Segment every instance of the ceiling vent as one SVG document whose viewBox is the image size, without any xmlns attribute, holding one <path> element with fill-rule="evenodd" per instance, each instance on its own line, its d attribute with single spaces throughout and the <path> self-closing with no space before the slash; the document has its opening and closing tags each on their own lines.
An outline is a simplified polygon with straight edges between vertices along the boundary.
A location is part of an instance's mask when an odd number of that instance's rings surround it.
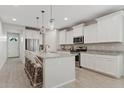
<svg viewBox="0 0 124 93">
<path fill-rule="evenodd" d="M 38 28 L 26 26 L 25 29 L 30 30 L 40 31 L 40 29 Z"/>
</svg>

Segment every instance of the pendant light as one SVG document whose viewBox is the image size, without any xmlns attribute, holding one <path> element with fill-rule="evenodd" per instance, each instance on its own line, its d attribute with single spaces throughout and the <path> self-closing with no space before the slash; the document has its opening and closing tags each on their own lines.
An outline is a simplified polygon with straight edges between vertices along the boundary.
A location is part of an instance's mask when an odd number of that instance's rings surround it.
<svg viewBox="0 0 124 93">
<path fill-rule="evenodd" d="M 53 17 L 53 8 L 51 4 L 50 9 L 50 25 L 49 29 L 52 30 L 56 29 L 55 28 L 54 26 L 55 24 L 54 23 L 55 19 Z"/>
<path fill-rule="evenodd" d="M 44 15 L 45 11 L 43 10 L 41 11 L 42 15 L 42 24 L 40 33 L 45 33 L 45 29 L 44 22 Z"/>
<path fill-rule="evenodd" d="M 37 28 L 39 28 L 39 17 L 36 17 L 37 24 L 36 22 Z"/>
<path fill-rule="evenodd" d="M 37 29 L 41 30 L 40 29 L 39 24 L 39 17 L 36 17 L 37 24 L 36 22 Z M 43 34 L 41 32 L 40 30 L 40 34 Z"/>
</svg>

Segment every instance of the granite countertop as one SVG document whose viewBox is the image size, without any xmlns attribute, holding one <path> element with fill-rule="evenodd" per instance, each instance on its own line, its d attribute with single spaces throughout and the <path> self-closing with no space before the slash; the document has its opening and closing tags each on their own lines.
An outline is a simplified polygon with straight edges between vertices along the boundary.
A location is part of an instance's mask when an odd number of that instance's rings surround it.
<svg viewBox="0 0 124 93">
<path fill-rule="evenodd" d="M 46 53 L 40 52 L 35 54 L 41 57 L 46 59 L 49 58 L 55 58 L 64 57 L 75 56 L 75 54 L 65 53 L 53 52 L 48 52 Z"/>
<path fill-rule="evenodd" d="M 106 51 L 94 50 L 89 50 L 85 52 L 80 52 L 83 53 L 93 54 L 104 55 L 114 55 L 112 56 L 116 55 L 114 56 L 119 55 L 123 55 L 124 53 L 124 52 L 118 51 Z"/>
</svg>

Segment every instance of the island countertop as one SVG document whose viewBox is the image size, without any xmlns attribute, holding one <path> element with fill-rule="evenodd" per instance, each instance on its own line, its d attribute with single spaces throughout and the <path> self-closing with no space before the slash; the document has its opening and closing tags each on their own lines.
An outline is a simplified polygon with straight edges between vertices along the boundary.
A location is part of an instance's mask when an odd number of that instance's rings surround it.
<svg viewBox="0 0 124 93">
<path fill-rule="evenodd" d="M 46 52 L 48 53 L 41 52 L 37 52 L 36 55 L 41 57 L 42 58 L 46 58 L 44 59 L 51 58 L 55 58 L 64 57 L 75 56 L 75 54 L 66 53 L 54 52 Z"/>
</svg>

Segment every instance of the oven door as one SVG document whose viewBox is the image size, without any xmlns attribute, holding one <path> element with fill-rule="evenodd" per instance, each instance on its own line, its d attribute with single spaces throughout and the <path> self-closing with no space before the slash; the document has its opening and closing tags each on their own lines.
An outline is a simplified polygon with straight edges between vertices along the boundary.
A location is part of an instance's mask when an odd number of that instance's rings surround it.
<svg viewBox="0 0 124 93">
<path fill-rule="evenodd" d="M 79 54 L 75 56 L 75 66 L 77 67 L 81 67 L 80 64 L 80 53 L 77 53 Z"/>
</svg>

